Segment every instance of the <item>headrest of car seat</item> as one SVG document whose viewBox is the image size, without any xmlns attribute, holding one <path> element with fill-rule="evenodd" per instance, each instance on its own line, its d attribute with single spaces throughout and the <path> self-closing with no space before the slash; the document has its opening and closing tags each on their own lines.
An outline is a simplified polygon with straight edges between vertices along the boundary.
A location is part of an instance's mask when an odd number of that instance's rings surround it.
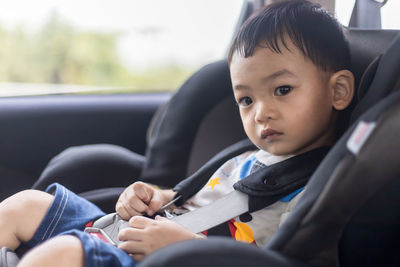
<svg viewBox="0 0 400 267">
<path fill-rule="evenodd" d="M 348 28 L 349 36 L 348 35 L 351 57 L 351 65 L 350 69 L 353 73 L 355 77 L 355 82 L 356 88 L 358 88 L 360 80 L 368 65 L 379 55 L 384 53 L 389 45 L 395 37 L 399 30 L 381 30 Z"/>
<path fill-rule="evenodd" d="M 341 136 L 348 128 L 351 123 L 350 119 L 353 112 L 354 108 L 361 98 L 366 92 L 374 76 L 379 61 L 379 57 L 383 54 L 398 32 L 394 30 L 370 30 L 350 28 L 348 30 L 349 36 L 348 36 L 351 55 L 351 64 L 350 69 L 353 73 L 355 78 L 355 86 L 358 90 L 350 105 L 343 111 L 340 114 L 338 122 L 337 131 L 338 136 Z"/>
<path fill-rule="evenodd" d="M 244 138 L 245 134 L 241 126 L 240 117 L 234 101 L 228 65 L 226 59 L 207 65 L 191 76 L 181 87 L 171 99 L 157 114 L 152 124 L 148 146 L 146 152 L 146 161 L 140 179 L 144 181 L 164 186 L 172 187 L 188 175 L 188 168 L 195 169 L 220 150 Z M 192 153 L 194 148 L 203 148 L 200 156 Z M 201 135 L 204 131 L 209 138 L 204 139 Z M 204 162 L 191 163 L 193 158 Z M 199 144 L 198 139 L 202 139 L 203 143 Z M 204 146 L 204 141 L 210 145 Z"/>
<path fill-rule="evenodd" d="M 360 80 L 360 83 L 356 92 L 355 96 L 357 103 L 364 97 L 368 90 L 374 77 L 375 77 L 376 71 L 378 67 L 380 59 L 381 59 L 382 55 L 378 55 L 367 67 L 362 76 Z"/>
<path fill-rule="evenodd" d="M 351 122 L 353 122 L 363 113 L 369 108 L 389 94 L 394 87 L 400 76 L 400 33 L 398 33 L 385 52 L 379 62 L 374 61 L 372 64 L 377 64 L 377 66 L 370 66 L 369 71 L 363 76 L 366 80 L 361 83 L 363 87 L 359 89 L 360 99 L 351 116 Z M 371 79 L 371 69 L 376 68 L 375 74 L 373 79 Z M 368 87 L 368 80 L 372 80 Z"/>
</svg>

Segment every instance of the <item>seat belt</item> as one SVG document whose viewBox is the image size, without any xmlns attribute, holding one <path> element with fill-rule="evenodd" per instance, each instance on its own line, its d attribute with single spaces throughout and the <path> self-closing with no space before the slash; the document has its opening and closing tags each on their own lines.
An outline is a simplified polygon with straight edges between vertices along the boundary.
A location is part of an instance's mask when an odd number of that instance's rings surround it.
<svg viewBox="0 0 400 267">
<path fill-rule="evenodd" d="M 0 250 L 0 267 L 14 267 L 18 265 L 19 259 L 16 253 L 10 249 L 6 247 L 2 247 Z"/>
<path fill-rule="evenodd" d="M 178 216 L 169 217 L 170 220 L 174 221 L 193 233 L 199 233 L 212 228 L 244 213 L 248 211 L 248 196 L 242 192 L 234 190 L 234 191 L 217 200 L 210 204 Z M 87 227 L 84 231 L 100 239 L 105 242 L 115 246 L 118 246 L 121 242 L 118 238 L 118 233 L 122 230 L 130 227 L 128 222 L 124 220 L 116 213 L 111 213 L 95 221 L 91 227 Z M 173 201 L 167 204 L 173 204 Z"/>
<path fill-rule="evenodd" d="M 387 0 L 380 1 L 376 0 L 356 0 L 350 20 L 349 27 L 361 28 L 372 29 L 382 29 L 381 22 L 381 7 L 386 4 Z"/>
<path fill-rule="evenodd" d="M 196 233 L 200 233 L 221 224 L 247 212 L 253 212 L 264 208 L 304 186 L 325 155 L 329 151 L 329 147 L 321 147 L 293 157 L 258 170 L 233 185 L 235 190 L 205 206 L 178 216 L 165 216 L 178 223 L 191 232 Z M 125 221 L 115 213 L 104 216 L 95 222 L 93 226 L 85 229 L 86 232 L 99 238 L 108 243 L 115 245 L 119 245 L 118 234 L 122 229 L 129 227 L 129 223 Z M 184 197 L 178 193 L 177 197 L 172 201 L 159 209 L 165 211 L 169 205 L 181 202 Z M 272 179 L 273 183 L 265 182 Z"/>
<path fill-rule="evenodd" d="M 200 233 L 230 220 L 247 212 L 253 212 L 264 208 L 304 186 L 331 147 L 321 147 L 260 169 L 234 184 L 233 186 L 235 190 L 205 206 L 172 218 L 170 219 L 180 224 L 193 233 Z M 181 198 L 178 202 L 182 202 Z"/>
<path fill-rule="evenodd" d="M 236 190 L 214 201 L 210 204 L 197 209 L 187 213 L 177 216 L 172 217 L 171 220 L 176 222 L 184 227 L 188 230 L 193 233 L 200 233 L 204 231 L 212 228 L 240 215 L 249 211 L 249 207 L 248 205 L 249 199 L 248 195 Z"/>
</svg>

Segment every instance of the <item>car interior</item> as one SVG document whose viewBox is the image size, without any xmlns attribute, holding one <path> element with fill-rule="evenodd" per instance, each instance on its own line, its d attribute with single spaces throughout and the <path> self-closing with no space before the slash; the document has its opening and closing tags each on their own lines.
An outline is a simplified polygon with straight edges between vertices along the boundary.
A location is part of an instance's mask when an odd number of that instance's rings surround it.
<svg viewBox="0 0 400 267">
<path fill-rule="evenodd" d="M 186 80 L 174 94 L 167 93 L 120 95 L 39 96 L 35 97 L 0 98 L 0 117 L 2 148 L 0 152 L 0 173 L 4 178 L 0 193 L 0 200 L 27 187 L 43 190 L 54 181 L 60 183 L 94 203 L 107 213 L 114 212 L 116 199 L 125 187 L 138 180 L 169 188 L 195 173 L 220 151 L 246 138 L 233 96 L 227 61 L 222 59 L 203 67 Z M 372 22 L 359 14 L 362 1 L 357 1 L 349 27 L 349 40 L 352 59 L 351 63 L 357 90 L 354 102 L 348 112 L 348 120 L 342 124 L 344 133 L 311 177 L 304 195 L 293 212 L 265 248 L 259 249 L 249 245 L 221 238 L 213 238 L 179 243 L 157 251 L 141 262 L 139 266 L 243 266 L 365 266 L 398 266 L 400 262 L 400 184 L 398 180 L 400 142 L 395 138 L 400 132 L 400 94 L 400 30 L 360 29 L 359 25 Z M 376 128 L 358 154 L 348 148 L 348 143 L 362 122 L 373 123 Z M 244 1 L 238 27 L 255 11 L 265 5 L 264 1 Z M 125 162 L 126 157 L 132 158 L 134 164 Z M 102 155 L 114 155 L 112 161 Z"/>
</svg>

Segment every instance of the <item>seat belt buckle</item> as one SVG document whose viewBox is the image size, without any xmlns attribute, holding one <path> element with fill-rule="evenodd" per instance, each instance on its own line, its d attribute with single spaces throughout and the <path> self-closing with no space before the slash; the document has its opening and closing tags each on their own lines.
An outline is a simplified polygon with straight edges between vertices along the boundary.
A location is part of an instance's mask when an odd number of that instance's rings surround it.
<svg viewBox="0 0 400 267">
<path fill-rule="evenodd" d="M 97 238 L 98 238 L 106 243 L 108 243 L 114 246 L 118 246 L 117 245 L 107 234 L 104 230 L 98 228 L 92 227 L 89 227 L 85 228 L 84 232 L 88 233 L 88 234 Z"/>
</svg>

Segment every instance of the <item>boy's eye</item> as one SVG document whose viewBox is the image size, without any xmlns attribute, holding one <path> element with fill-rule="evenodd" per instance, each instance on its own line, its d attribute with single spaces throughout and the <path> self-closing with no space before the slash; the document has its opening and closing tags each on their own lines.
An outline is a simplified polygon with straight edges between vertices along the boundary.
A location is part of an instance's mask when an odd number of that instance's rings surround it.
<svg viewBox="0 0 400 267">
<path fill-rule="evenodd" d="M 243 97 L 239 99 L 238 104 L 241 106 L 247 106 L 251 105 L 253 101 L 252 100 L 250 97 Z"/>
<path fill-rule="evenodd" d="M 292 87 L 288 86 L 281 86 L 277 88 L 276 88 L 274 92 L 274 95 L 278 96 L 282 96 L 288 94 L 292 89 Z"/>
</svg>

